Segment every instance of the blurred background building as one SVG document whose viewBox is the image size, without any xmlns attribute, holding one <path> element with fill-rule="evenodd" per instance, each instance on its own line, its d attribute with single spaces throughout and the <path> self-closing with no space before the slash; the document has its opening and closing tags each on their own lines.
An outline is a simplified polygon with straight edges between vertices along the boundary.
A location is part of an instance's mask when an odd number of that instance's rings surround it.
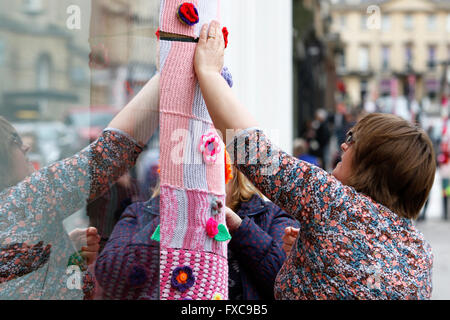
<svg viewBox="0 0 450 320">
<path fill-rule="evenodd" d="M 344 85 L 343 92 L 347 94 L 350 102 L 354 105 L 363 105 L 368 112 L 373 112 L 377 107 L 383 111 L 395 113 L 412 120 L 422 111 L 435 114 L 440 114 L 443 86 L 443 75 L 446 71 L 445 61 L 450 60 L 450 1 L 436 0 L 396 0 L 370 1 L 338 0 L 333 2 L 331 9 L 333 31 L 340 34 L 343 44 L 343 50 L 337 58 L 338 74 Z"/>
<path fill-rule="evenodd" d="M 156 72 L 156 32 L 159 15 L 159 1 L 129 0 L 29 0 L 14 1 L 0 0 L 0 75 L 2 82 L 0 89 L 0 114 L 16 125 L 24 134 L 28 135 L 36 146 L 32 156 L 39 167 L 74 153 L 96 138 L 109 122 Z"/>
<path fill-rule="evenodd" d="M 64 0 L 58 1 L 42 0 L 14 1 L 0 0 L 0 75 L 2 82 L 0 89 L 0 110 L 2 115 L 13 121 L 24 120 L 51 120 L 62 119 L 65 111 L 75 105 L 89 103 L 89 86 L 88 49 L 79 32 L 73 32 L 66 28 L 67 8 L 74 2 Z"/>
<path fill-rule="evenodd" d="M 324 109 L 334 113 L 335 105 L 335 94 L 337 79 L 336 74 L 335 57 L 341 50 L 340 34 L 331 30 L 331 2 L 315 0 L 293 0 L 293 22 L 294 32 L 293 37 L 294 91 L 294 130 L 295 136 L 303 136 L 307 130 L 307 123 L 313 121 L 317 110 Z"/>
</svg>

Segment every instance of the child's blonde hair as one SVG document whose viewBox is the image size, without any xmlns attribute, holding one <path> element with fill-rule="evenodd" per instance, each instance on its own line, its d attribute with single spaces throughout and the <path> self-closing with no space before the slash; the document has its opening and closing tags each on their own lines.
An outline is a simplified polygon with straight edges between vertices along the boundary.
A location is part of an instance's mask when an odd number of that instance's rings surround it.
<svg viewBox="0 0 450 320">
<path fill-rule="evenodd" d="M 227 201 L 228 207 L 234 211 L 236 211 L 239 207 L 242 202 L 246 202 L 250 201 L 253 196 L 257 195 L 263 199 L 263 194 L 248 180 L 244 174 L 237 170 L 233 166 L 233 179 L 229 183 L 232 191 L 230 195 L 227 195 Z"/>
</svg>

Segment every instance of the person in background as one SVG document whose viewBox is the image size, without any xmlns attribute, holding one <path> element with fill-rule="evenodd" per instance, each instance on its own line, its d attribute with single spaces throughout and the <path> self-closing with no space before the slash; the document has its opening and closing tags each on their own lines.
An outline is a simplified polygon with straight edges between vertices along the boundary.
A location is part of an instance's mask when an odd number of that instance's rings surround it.
<svg viewBox="0 0 450 320">
<path fill-rule="evenodd" d="M 440 153 L 438 157 L 439 169 L 439 173 L 441 177 L 442 185 L 443 212 L 443 219 L 446 220 L 448 219 L 448 199 L 450 196 L 450 136 L 448 134 L 442 137 L 442 141 L 440 145 Z"/>
<path fill-rule="evenodd" d="M 311 124 L 311 129 L 308 135 L 308 141 L 310 148 L 310 153 L 315 156 L 319 159 L 320 167 L 326 169 L 327 165 L 327 156 L 328 148 L 331 136 L 330 131 L 328 125 L 327 116 L 327 112 L 323 109 L 318 109 L 315 113 L 315 117 Z"/>
<path fill-rule="evenodd" d="M 316 166 L 319 166 L 319 161 L 316 157 L 309 154 L 309 148 L 308 144 L 306 140 L 301 138 L 298 138 L 294 140 L 294 155 L 297 159 L 305 161 L 312 164 Z"/>
</svg>

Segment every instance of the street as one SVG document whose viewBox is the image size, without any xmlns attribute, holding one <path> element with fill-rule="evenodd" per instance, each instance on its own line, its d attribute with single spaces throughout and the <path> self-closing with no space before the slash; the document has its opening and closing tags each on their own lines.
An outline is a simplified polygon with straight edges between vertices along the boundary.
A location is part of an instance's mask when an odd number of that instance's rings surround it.
<svg viewBox="0 0 450 320">
<path fill-rule="evenodd" d="M 446 300 L 450 299 L 450 275 L 449 271 L 450 267 L 450 221 L 444 221 L 442 218 L 443 207 L 441 195 L 441 183 L 439 173 L 437 173 L 431 195 L 429 206 L 426 214 L 428 218 L 423 222 L 416 222 L 418 229 L 424 234 L 425 238 L 431 245 L 433 249 L 434 258 L 433 275 L 433 287 L 432 300 Z"/>
</svg>

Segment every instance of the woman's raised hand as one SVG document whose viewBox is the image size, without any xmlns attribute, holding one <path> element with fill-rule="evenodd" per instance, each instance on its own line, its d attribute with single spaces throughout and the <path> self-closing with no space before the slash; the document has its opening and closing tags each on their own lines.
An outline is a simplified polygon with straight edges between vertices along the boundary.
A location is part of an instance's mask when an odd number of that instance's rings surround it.
<svg viewBox="0 0 450 320">
<path fill-rule="evenodd" d="M 209 73 L 221 73 L 224 65 L 224 58 L 225 42 L 220 24 L 216 21 L 212 21 L 210 25 L 206 24 L 201 29 L 199 41 L 196 51 L 194 65 L 198 78 Z"/>
<path fill-rule="evenodd" d="M 234 211 L 227 207 L 225 208 L 226 216 L 226 223 L 229 230 L 232 233 L 237 230 L 241 226 L 242 222 L 242 220 Z"/>
<path fill-rule="evenodd" d="M 72 241 L 77 248 L 81 246 L 81 256 L 86 259 L 87 264 L 90 265 L 94 263 L 97 257 L 100 247 L 99 242 L 100 244 L 100 237 L 96 228 L 91 227 L 87 229 L 76 229 L 69 234 L 69 236 Z"/>
</svg>

